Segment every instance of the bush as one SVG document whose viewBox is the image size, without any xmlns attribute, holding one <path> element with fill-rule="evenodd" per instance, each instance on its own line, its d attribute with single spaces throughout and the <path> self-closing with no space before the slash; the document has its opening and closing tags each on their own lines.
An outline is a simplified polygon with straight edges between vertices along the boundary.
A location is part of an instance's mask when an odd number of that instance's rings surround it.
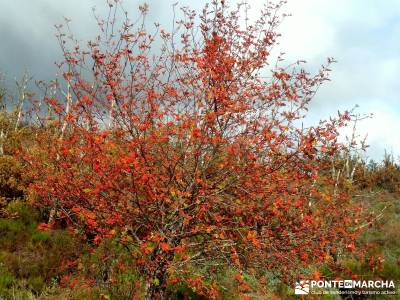
<svg viewBox="0 0 400 300">
<path fill-rule="evenodd" d="M 373 161 L 370 161 L 369 164 L 364 163 L 357 171 L 356 175 L 358 187 L 362 189 L 375 190 L 377 189 L 382 190 L 395 194 L 400 195 L 400 165 L 393 160 L 391 156 L 385 155 L 383 161 L 379 164 Z"/>
<path fill-rule="evenodd" d="M 22 178 L 22 170 L 21 166 L 15 158 L 11 156 L 5 155 L 0 157 L 0 208 L 6 204 L 13 199 L 23 197 L 25 188 Z"/>
<path fill-rule="evenodd" d="M 78 243 L 78 240 L 71 236 L 64 230 L 56 230 L 49 232 L 38 231 L 36 228 L 39 220 L 40 222 L 40 214 L 31 207 L 21 201 L 11 201 L 5 210 L 6 214 L 14 217 L 9 219 L 4 218 L 0 219 L 0 265 L 3 271 L 0 280 L 1 291 L 0 292 L 0 298 L 6 296 L 10 289 L 22 290 L 26 290 L 36 295 L 40 295 L 44 290 L 58 282 L 60 277 L 67 271 L 60 268 L 67 258 L 72 260 L 79 256 L 84 249 L 83 245 Z"/>
</svg>

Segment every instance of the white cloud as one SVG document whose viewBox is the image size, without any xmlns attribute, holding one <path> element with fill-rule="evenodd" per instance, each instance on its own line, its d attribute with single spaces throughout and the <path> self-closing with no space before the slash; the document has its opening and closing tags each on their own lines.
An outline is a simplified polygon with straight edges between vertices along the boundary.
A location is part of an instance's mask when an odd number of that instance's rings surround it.
<svg viewBox="0 0 400 300">
<path fill-rule="evenodd" d="M 400 42 L 397 38 L 400 31 L 400 1 L 390 0 L 381 1 L 363 0 L 338 0 L 334 1 L 322 0 L 291 0 L 288 5 L 286 10 L 294 13 L 282 27 L 282 48 L 286 50 L 288 59 L 293 60 L 305 58 L 312 66 L 319 66 L 328 55 L 337 58 L 339 63 L 333 66 L 332 81 L 321 88 L 313 104 L 310 119 L 314 120 L 319 117 L 324 117 L 335 114 L 338 109 L 350 109 L 356 105 L 360 105 L 359 112 L 374 112 L 374 118 L 363 122 L 359 127 L 359 133 L 368 134 L 368 141 L 370 148 L 367 154 L 375 159 L 379 159 L 383 156 L 384 150 L 392 151 L 396 155 L 400 155 L 400 98 L 399 94 L 400 82 L 398 75 L 400 68 Z"/>
<path fill-rule="evenodd" d="M 374 115 L 372 119 L 363 121 L 360 127 L 360 133 L 364 134 L 368 134 L 368 143 L 371 147 L 371 150 L 367 153 L 373 158 L 381 158 L 385 150 L 389 153 L 392 153 L 396 156 L 400 155 L 399 148 L 400 150 L 400 140 L 399 136 L 400 130 L 399 113 L 394 111 L 389 107 L 382 107 L 378 108 L 374 107 Z"/>
</svg>

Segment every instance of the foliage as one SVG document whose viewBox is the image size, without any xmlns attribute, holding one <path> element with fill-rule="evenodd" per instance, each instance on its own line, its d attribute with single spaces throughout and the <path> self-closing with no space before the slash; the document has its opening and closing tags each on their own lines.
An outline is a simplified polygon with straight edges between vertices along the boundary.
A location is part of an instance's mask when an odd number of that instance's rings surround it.
<svg viewBox="0 0 400 300">
<path fill-rule="evenodd" d="M 9 201 L 13 199 L 22 197 L 25 189 L 25 186 L 21 177 L 22 168 L 17 160 L 12 156 L 8 156 L 4 155 L 0 157 L 0 207 L 6 205 Z"/>
<path fill-rule="evenodd" d="M 39 213 L 21 201 L 14 201 L 9 203 L 5 210 L 5 214 L 9 218 L 0 218 L 0 266 L 1 270 L 0 283 L 0 297 L 11 297 L 14 289 L 29 290 L 32 294 L 40 295 L 47 287 L 53 281 L 57 282 L 62 273 L 59 267 L 66 257 L 77 257 L 79 253 L 76 241 L 66 232 L 58 230 L 51 232 L 44 232 L 36 229 Z"/>
<path fill-rule="evenodd" d="M 400 263 L 399 259 L 400 255 L 400 234 L 398 229 L 400 225 L 399 221 L 400 211 L 400 198 L 398 196 L 391 194 L 379 197 L 381 198 L 378 202 L 376 197 L 368 197 L 368 193 L 362 201 L 368 205 L 368 210 L 370 214 L 370 222 L 366 223 L 370 229 L 365 231 L 360 240 L 360 246 L 365 246 L 367 250 L 363 259 L 357 262 L 353 262 L 352 266 L 354 273 L 366 276 L 375 277 L 393 280 L 400 281 L 400 276 L 399 269 Z"/>
<path fill-rule="evenodd" d="M 246 272 L 263 283 L 266 269 L 285 282 L 292 282 L 310 262 L 324 262 L 339 252 L 355 250 L 359 209 L 352 204 L 351 197 L 345 190 L 338 190 L 334 181 L 323 173 L 331 167 L 326 163 L 345 147 L 337 142 L 338 129 L 351 119 L 347 112 L 308 128 L 300 128 L 296 125 L 304 118 L 311 100 L 317 89 L 328 77 L 329 67 L 324 65 L 316 75 L 308 74 L 299 64 L 282 66 L 282 57 L 270 71 L 270 53 L 278 38 L 277 27 L 283 18 L 278 16 L 282 3 L 267 5 L 253 25 L 241 22 L 248 9 L 245 4 L 231 10 L 224 1 L 212 1 L 197 18 L 197 14 L 184 7 L 182 20 L 177 22 L 178 27 L 170 33 L 157 27 L 161 35 L 149 34 L 142 23 L 137 27 L 127 18 L 116 35 L 105 29 L 115 27 L 116 17 L 98 21 L 102 34 L 84 49 L 77 45 L 68 48 L 67 36 L 60 31 L 59 38 L 64 54 L 64 77 L 69 90 L 64 100 L 46 96 L 45 101 L 55 112 L 59 130 L 37 134 L 37 149 L 24 152 L 28 175 L 35 181 L 30 187 L 30 198 L 40 207 L 51 207 L 59 220 L 79 230 L 94 246 L 111 237 L 131 252 L 135 270 L 142 279 L 147 298 L 165 298 L 168 285 L 182 283 L 210 298 L 219 298 L 216 269 L 233 268 L 238 282 L 237 293 L 245 296 L 252 288 L 242 280 Z M 163 45 L 153 59 L 154 41 L 158 38 Z M 122 9 L 116 1 L 110 7 L 111 11 Z M 141 18 L 145 18 L 147 7 L 141 6 Z M 83 66 L 92 72 L 80 72 Z M 42 226 L 47 229 L 55 224 L 50 223 Z M 267 71 L 270 76 L 267 80 L 264 75 Z"/>
<path fill-rule="evenodd" d="M 360 189 L 376 190 L 384 190 L 395 194 L 400 195 L 400 165 L 394 161 L 390 155 L 385 155 L 383 161 L 379 164 L 373 161 L 370 161 L 369 164 L 364 163 L 362 167 L 358 170 L 357 179 L 357 183 Z"/>
</svg>

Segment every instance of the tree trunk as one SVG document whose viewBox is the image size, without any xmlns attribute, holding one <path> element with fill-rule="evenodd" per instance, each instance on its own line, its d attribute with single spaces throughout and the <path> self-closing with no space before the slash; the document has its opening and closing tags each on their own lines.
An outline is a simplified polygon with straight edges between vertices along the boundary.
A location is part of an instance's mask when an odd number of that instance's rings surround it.
<svg viewBox="0 0 400 300">
<path fill-rule="evenodd" d="M 148 280 L 146 284 L 145 299 L 151 300 L 156 299 L 164 300 L 165 299 L 169 299 L 167 291 L 167 285 L 168 269 L 169 263 L 173 258 L 173 254 L 167 254 L 167 257 L 157 262 L 157 267 L 152 272 L 148 278 Z M 155 254 L 157 253 L 152 253 Z"/>
<path fill-rule="evenodd" d="M 164 272 L 160 272 L 154 276 L 151 282 L 146 285 L 146 290 L 145 299 L 151 300 L 158 299 L 162 300 L 167 299 L 166 282 L 166 273 Z"/>
<path fill-rule="evenodd" d="M 0 138 L 0 156 L 3 156 L 4 155 L 3 140 L 5 136 L 3 129 L 1 129 Z"/>
</svg>

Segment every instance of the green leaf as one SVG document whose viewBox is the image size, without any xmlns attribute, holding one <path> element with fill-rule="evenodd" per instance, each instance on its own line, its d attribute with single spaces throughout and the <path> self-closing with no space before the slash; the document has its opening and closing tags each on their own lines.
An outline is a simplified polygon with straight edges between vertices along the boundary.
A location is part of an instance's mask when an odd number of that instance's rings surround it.
<svg viewBox="0 0 400 300">
<path fill-rule="evenodd" d="M 153 281 L 154 285 L 159 286 L 159 279 L 157 278 L 156 277 Z"/>
</svg>

